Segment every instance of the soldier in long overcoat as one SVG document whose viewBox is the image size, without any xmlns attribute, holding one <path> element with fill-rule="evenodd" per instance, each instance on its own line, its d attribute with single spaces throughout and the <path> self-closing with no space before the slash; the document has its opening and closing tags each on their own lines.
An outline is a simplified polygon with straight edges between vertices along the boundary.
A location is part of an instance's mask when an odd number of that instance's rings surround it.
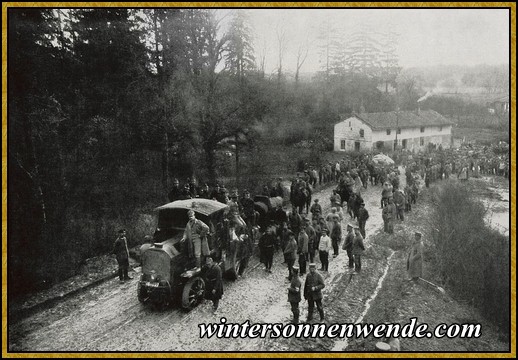
<svg viewBox="0 0 518 360">
<path fill-rule="evenodd" d="M 342 249 L 346 251 L 348 258 L 348 267 L 353 269 L 354 265 L 354 257 L 352 253 L 353 244 L 354 238 L 353 226 L 349 223 L 347 226 L 347 233 Z"/>
<path fill-rule="evenodd" d="M 291 310 L 293 314 L 293 324 L 298 324 L 300 315 L 299 304 L 301 300 L 301 290 L 302 284 L 298 274 L 299 272 L 299 268 L 293 265 L 292 270 L 292 276 L 290 285 L 288 288 L 288 301 L 291 306 Z"/>
<path fill-rule="evenodd" d="M 309 263 L 309 272 L 306 278 L 304 288 L 304 297 L 308 302 L 308 311 L 307 322 L 312 321 L 313 317 L 315 302 L 320 316 L 320 320 L 323 321 L 324 319 L 324 312 L 322 304 L 322 290 L 325 286 L 324 280 L 320 273 L 317 272 L 315 263 Z"/>
<path fill-rule="evenodd" d="M 125 282 L 123 281 L 128 280 L 133 279 L 128 276 L 129 262 L 129 252 L 127 244 L 126 233 L 125 229 L 118 230 L 118 236 L 114 244 L 112 253 L 115 254 L 117 260 L 118 266 L 118 273 L 120 282 Z"/>
<path fill-rule="evenodd" d="M 352 253 L 354 259 L 355 271 L 360 273 L 361 269 L 361 256 L 365 249 L 363 241 L 363 238 L 360 232 L 360 228 L 359 227 L 355 227 L 355 236 L 353 240 Z"/>
<path fill-rule="evenodd" d="M 291 280 L 293 276 L 293 269 L 296 258 L 298 248 L 294 233 L 288 230 L 288 241 L 283 251 L 285 260 L 288 268 L 288 280 Z"/>
<path fill-rule="evenodd" d="M 410 249 L 407 260 L 407 269 L 409 276 L 412 280 L 417 281 L 419 277 L 422 277 L 423 248 L 422 239 L 422 234 L 419 232 L 415 232 L 414 241 Z"/>
<path fill-rule="evenodd" d="M 382 216 L 384 223 L 384 232 L 391 234 L 393 233 L 394 229 L 394 222 L 396 218 L 396 216 L 397 210 L 392 197 L 388 198 L 389 203 L 383 208 L 382 212 Z"/>
</svg>

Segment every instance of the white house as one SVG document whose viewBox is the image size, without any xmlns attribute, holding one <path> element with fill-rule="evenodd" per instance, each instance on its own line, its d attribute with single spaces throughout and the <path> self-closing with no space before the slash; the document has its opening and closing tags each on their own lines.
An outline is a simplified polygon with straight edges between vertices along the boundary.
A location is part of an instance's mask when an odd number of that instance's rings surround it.
<svg viewBox="0 0 518 360">
<path fill-rule="evenodd" d="M 452 122 L 433 110 L 418 110 L 414 111 L 403 111 L 379 113 L 368 113 L 354 114 L 350 117 L 340 116 L 342 120 L 334 126 L 334 151 L 361 151 L 382 150 L 389 151 L 394 149 L 396 145 L 401 149 L 416 150 L 423 149 L 430 143 L 447 148 L 451 147 L 452 141 Z"/>
</svg>

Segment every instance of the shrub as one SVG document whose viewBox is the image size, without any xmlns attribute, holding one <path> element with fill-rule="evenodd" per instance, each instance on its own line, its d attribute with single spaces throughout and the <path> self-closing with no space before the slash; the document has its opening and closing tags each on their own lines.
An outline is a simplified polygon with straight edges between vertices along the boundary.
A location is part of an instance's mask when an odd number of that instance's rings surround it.
<svg viewBox="0 0 518 360">
<path fill-rule="evenodd" d="M 484 217 L 486 210 L 481 202 L 477 201 L 469 187 L 457 183 L 449 182 L 442 187 L 436 189 L 433 195 L 433 200 L 436 206 L 432 221 L 435 231 L 433 238 L 436 251 L 436 262 L 444 283 L 458 296 L 471 302 L 505 331 L 509 330 L 509 299 L 510 295 L 509 290 L 510 269 L 509 264 L 509 246 L 508 239 L 503 235 L 485 226 Z"/>
</svg>

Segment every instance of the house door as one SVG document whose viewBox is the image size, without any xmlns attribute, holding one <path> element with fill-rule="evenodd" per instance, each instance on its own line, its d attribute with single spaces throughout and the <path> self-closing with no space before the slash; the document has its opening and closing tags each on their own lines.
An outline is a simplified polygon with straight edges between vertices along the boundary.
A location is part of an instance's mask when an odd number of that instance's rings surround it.
<svg viewBox="0 0 518 360">
<path fill-rule="evenodd" d="M 403 139 L 402 142 L 402 147 L 403 149 L 407 149 L 407 139 Z"/>
<path fill-rule="evenodd" d="M 355 141 L 355 151 L 360 151 L 360 143 L 359 141 Z"/>
</svg>

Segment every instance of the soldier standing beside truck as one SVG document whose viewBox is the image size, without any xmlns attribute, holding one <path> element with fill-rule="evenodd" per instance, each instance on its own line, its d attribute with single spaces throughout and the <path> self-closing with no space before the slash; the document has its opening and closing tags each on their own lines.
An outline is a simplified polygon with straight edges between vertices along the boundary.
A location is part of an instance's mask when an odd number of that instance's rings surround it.
<svg viewBox="0 0 518 360">
<path fill-rule="evenodd" d="M 118 271 L 119 279 L 121 283 L 127 280 L 131 280 L 132 278 L 128 276 L 129 262 L 129 252 L 127 244 L 126 233 L 125 229 L 118 230 L 118 236 L 114 244 L 114 247 L 112 253 L 116 255 L 118 266 Z"/>
</svg>

